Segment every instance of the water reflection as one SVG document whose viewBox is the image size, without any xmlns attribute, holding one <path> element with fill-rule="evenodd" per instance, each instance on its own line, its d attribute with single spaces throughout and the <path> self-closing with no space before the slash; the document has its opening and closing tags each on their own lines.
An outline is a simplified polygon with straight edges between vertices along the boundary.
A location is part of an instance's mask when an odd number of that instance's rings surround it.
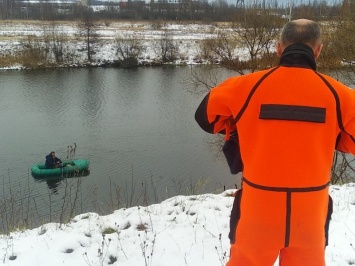
<svg viewBox="0 0 355 266">
<path fill-rule="evenodd" d="M 81 110 L 82 112 L 81 117 L 84 119 L 85 123 L 94 124 L 93 126 L 100 127 L 100 122 L 102 119 L 102 113 L 105 108 L 106 107 L 102 105 L 105 103 L 106 94 L 108 91 L 107 85 L 104 81 L 105 79 L 104 70 L 100 69 L 89 69 L 85 74 L 84 81 L 80 88 L 80 96 L 82 97 Z"/>
<path fill-rule="evenodd" d="M 45 177 L 34 177 L 34 180 L 38 183 L 45 182 L 47 185 L 50 192 L 51 193 L 56 195 L 61 194 L 63 194 L 58 191 L 62 182 L 66 182 L 69 180 L 73 180 L 88 176 L 90 173 L 90 171 L 81 171 L 80 173 L 68 174 L 64 175 L 66 176 L 61 176 L 55 177 L 57 176 Z"/>
<path fill-rule="evenodd" d="M 59 184 L 62 180 L 63 179 L 47 179 L 46 182 L 49 189 L 53 194 L 58 194 L 58 192 L 57 188 Z"/>
</svg>

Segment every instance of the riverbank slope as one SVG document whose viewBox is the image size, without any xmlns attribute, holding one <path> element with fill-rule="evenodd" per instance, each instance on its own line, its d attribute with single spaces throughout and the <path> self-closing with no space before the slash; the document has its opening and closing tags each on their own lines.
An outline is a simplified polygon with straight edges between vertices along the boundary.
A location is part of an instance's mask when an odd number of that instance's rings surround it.
<svg viewBox="0 0 355 266">
<path fill-rule="evenodd" d="M 176 196 L 160 203 L 146 207 L 135 207 L 117 210 L 112 214 L 105 216 L 100 216 L 94 213 L 89 213 L 78 215 L 67 224 L 47 224 L 32 230 L 23 230 L 0 236 L 0 254 L 5 265 L 20 266 L 74 265 L 78 266 L 97 265 L 115 265 L 128 266 L 153 265 L 158 266 L 205 265 L 209 266 L 224 265 L 229 255 L 229 242 L 228 238 L 230 209 L 233 202 L 233 189 L 218 195 L 208 194 L 189 196 Z M 329 245 L 326 249 L 326 260 L 327 266 L 337 266 L 354 265 L 355 258 L 355 184 L 351 183 L 343 186 L 330 186 L 330 192 L 334 201 L 334 211 L 330 225 L 329 238 Z"/>
</svg>

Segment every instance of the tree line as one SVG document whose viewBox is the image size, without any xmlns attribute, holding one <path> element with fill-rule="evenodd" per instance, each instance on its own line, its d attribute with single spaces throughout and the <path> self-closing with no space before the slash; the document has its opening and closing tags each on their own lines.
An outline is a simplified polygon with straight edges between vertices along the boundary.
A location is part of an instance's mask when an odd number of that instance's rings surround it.
<svg viewBox="0 0 355 266">
<path fill-rule="evenodd" d="M 291 12 L 293 17 L 305 17 L 317 20 L 321 20 L 337 17 L 345 2 L 354 0 L 344 0 L 344 2 L 335 2 L 331 3 L 324 0 L 312 0 L 295 4 L 275 1 L 258 0 L 250 2 L 244 2 L 244 0 L 236 0 L 232 2 L 224 0 L 215 0 L 211 2 L 199 0 L 178 0 L 174 2 L 169 1 L 151 1 L 148 3 L 140 0 L 124 2 L 100 2 L 92 0 L 88 0 L 84 5 L 79 1 L 64 1 L 60 2 L 54 1 L 42 1 L 36 2 L 26 1 L 2 0 L 0 3 L 0 19 L 7 20 L 5 19 L 62 20 L 73 20 L 82 19 L 87 11 L 93 11 L 93 15 L 95 19 L 118 19 L 141 20 L 184 20 L 215 21 L 229 21 L 233 20 L 246 10 L 252 8 L 257 8 L 261 10 L 272 10 L 273 14 L 280 16 L 289 16 Z"/>
</svg>

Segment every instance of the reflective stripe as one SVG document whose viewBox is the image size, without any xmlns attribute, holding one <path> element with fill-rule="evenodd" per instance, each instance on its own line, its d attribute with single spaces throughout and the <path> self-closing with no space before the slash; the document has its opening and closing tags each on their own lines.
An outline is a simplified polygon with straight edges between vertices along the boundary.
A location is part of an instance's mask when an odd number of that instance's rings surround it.
<svg viewBox="0 0 355 266">
<path fill-rule="evenodd" d="M 320 107 L 302 106 L 294 105 L 272 104 L 262 104 L 261 107 L 259 117 L 261 119 L 273 119 L 278 120 L 299 121 L 319 123 L 325 123 L 326 115 L 326 109 Z"/>
</svg>

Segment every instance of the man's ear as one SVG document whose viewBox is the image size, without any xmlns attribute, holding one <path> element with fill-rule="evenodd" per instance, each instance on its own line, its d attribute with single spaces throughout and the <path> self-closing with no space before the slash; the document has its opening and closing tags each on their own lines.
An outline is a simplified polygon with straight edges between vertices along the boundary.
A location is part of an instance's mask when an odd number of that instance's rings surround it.
<svg viewBox="0 0 355 266">
<path fill-rule="evenodd" d="M 319 44 L 319 46 L 318 44 L 314 51 L 314 57 L 316 60 L 319 56 L 322 50 L 323 46 L 323 44 Z"/>
<path fill-rule="evenodd" d="M 281 57 L 282 54 L 284 49 L 283 48 L 280 42 L 278 41 L 276 44 L 276 48 L 277 56 L 280 57 Z"/>
</svg>

